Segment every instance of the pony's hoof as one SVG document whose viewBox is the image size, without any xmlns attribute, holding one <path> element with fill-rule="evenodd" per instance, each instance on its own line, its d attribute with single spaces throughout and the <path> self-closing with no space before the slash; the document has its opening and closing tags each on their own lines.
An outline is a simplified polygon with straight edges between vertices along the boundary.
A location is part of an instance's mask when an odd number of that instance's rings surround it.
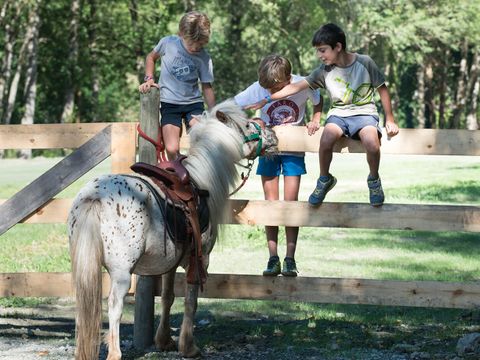
<svg viewBox="0 0 480 360">
<path fill-rule="evenodd" d="M 186 358 L 193 358 L 197 357 L 201 355 L 201 351 L 200 350 L 196 345 L 193 345 L 190 349 L 182 351 L 181 352 L 182 356 Z"/>
<path fill-rule="evenodd" d="M 165 340 L 167 341 L 161 341 L 155 342 L 156 348 L 160 350 L 161 351 L 173 351 L 177 350 L 177 347 L 175 341 L 170 337 Z"/>
</svg>

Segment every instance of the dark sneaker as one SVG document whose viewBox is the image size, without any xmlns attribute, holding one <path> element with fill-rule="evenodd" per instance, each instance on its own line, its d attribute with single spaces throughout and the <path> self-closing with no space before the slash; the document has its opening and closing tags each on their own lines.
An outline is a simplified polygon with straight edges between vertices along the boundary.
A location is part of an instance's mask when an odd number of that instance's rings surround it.
<svg viewBox="0 0 480 360">
<path fill-rule="evenodd" d="M 370 204 L 373 206 L 379 206 L 383 205 L 385 199 L 380 177 L 376 179 L 367 178 L 367 182 L 369 190 L 369 196 Z"/>
<path fill-rule="evenodd" d="M 281 274 L 284 276 L 292 277 L 296 277 L 298 272 L 297 268 L 296 267 L 296 263 L 294 258 L 286 257 L 285 257 Z"/>
<path fill-rule="evenodd" d="M 323 201 L 327 193 L 336 185 L 337 179 L 333 175 L 329 174 L 328 177 L 324 176 L 318 177 L 317 184 L 315 189 L 308 199 L 308 203 L 312 206 L 316 206 L 320 205 Z"/>
<path fill-rule="evenodd" d="M 278 256 L 271 256 L 269 259 L 267 266 L 267 269 L 263 271 L 263 276 L 275 276 L 279 275 L 281 271 L 281 267 L 280 260 Z"/>
</svg>

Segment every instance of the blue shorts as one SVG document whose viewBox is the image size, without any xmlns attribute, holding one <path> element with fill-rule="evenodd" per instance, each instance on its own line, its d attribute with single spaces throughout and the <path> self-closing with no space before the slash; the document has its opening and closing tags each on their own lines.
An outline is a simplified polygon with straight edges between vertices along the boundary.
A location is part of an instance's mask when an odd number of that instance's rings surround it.
<svg viewBox="0 0 480 360">
<path fill-rule="evenodd" d="M 279 176 L 281 173 L 285 176 L 297 176 L 301 175 L 306 174 L 306 170 L 304 158 L 303 156 L 284 155 L 273 155 L 275 156 L 263 157 L 265 156 L 259 157 L 259 162 L 256 174 L 259 175 L 272 177 L 273 176 Z"/>
<path fill-rule="evenodd" d="M 379 121 L 378 117 L 371 115 L 357 115 L 353 116 L 343 117 L 332 115 L 327 118 L 326 124 L 331 123 L 335 124 L 340 127 L 343 132 L 343 136 L 349 137 L 353 139 L 359 140 L 359 131 L 365 127 L 370 125 L 376 127 L 380 139 L 383 135 L 379 126 Z"/>
<path fill-rule="evenodd" d="M 161 118 L 161 125 L 171 124 L 176 126 L 180 128 L 182 127 L 182 120 L 184 118 L 187 129 L 189 128 L 189 124 L 191 119 L 192 119 L 192 115 L 201 115 L 204 110 L 204 106 L 203 102 L 194 103 L 185 105 L 181 104 L 173 104 L 169 103 L 161 102 L 160 110 Z"/>
</svg>

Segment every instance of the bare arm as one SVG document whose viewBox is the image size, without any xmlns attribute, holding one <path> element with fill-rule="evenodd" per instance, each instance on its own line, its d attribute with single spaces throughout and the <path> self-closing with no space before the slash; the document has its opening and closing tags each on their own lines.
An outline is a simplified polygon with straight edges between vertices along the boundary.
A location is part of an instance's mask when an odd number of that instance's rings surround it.
<svg viewBox="0 0 480 360">
<path fill-rule="evenodd" d="M 147 93 L 150 89 L 152 86 L 158 88 L 159 86 L 155 82 L 154 77 L 155 67 L 155 63 L 160 57 L 160 56 L 157 52 L 153 51 L 147 55 L 145 62 L 145 76 L 150 76 L 151 78 L 139 86 L 139 91 L 142 93 Z"/>
<path fill-rule="evenodd" d="M 270 96 L 270 101 L 278 100 L 290 96 L 308 88 L 309 86 L 308 82 L 303 79 L 303 80 L 290 84 L 286 86 L 281 90 L 275 93 Z M 262 100 L 254 104 L 243 107 L 246 109 L 256 110 L 261 108 L 267 104 L 267 99 L 262 99 Z"/>
<path fill-rule="evenodd" d="M 382 105 L 385 115 L 385 126 L 388 136 L 392 137 L 398 134 L 399 130 L 398 126 L 395 121 L 392 110 L 391 101 L 390 95 L 388 89 L 385 84 L 377 89 L 379 93 Z"/>
<path fill-rule="evenodd" d="M 319 130 L 320 126 L 320 121 L 322 112 L 323 104 L 323 97 L 320 97 L 320 101 L 319 104 L 313 106 L 313 115 L 311 121 L 307 123 L 307 126 L 308 134 L 311 135 L 315 134 L 316 131 Z"/>
<path fill-rule="evenodd" d="M 202 83 L 202 90 L 205 101 L 207 104 L 209 110 L 210 110 L 216 105 L 214 91 L 211 83 Z"/>
</svg>

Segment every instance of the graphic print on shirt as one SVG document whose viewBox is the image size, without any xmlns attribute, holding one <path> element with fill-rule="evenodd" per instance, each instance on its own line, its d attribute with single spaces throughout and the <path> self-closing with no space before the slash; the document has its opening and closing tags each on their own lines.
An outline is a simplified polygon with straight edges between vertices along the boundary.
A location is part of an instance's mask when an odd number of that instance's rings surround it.
<svg viewBox="0 0 480 360">
<path fill-rule="evenodd" d="M 174 75 L 177 80 L 182 81 L 186 81 L 192 77 L 192 75 L 196 73 L 196 69 L 195 65 L 191 59 L 179 56 L 176 56 L 172 63 L 172 75 Z"/>
<path fill-rule="evenodd" d="M 355 89 L 351 88 L 351 83 L 345 80 L 340 77 L 336 77 L 334 80 L 339 84 L 344 85 L 345 87 L 344 94 L 341 100 L 337 100 L 333 105 L 333 107 L 340 106 L 350 103 L 359 106 L 372 102 L 374 94 L 374 89 L 371 83 L 365 83 L 361 84 Z"/>
<path fill-rule="evenodd" d="M 282 125 L 290 123 L 297 123 L 299 116 L 299 108 L 296 103 L 288 99 L 283 100 L 275 101 L 268 109 L 266 113 L 270 119 L 270 124 L 275 126 L 276 125 Z"/>
</svg>

